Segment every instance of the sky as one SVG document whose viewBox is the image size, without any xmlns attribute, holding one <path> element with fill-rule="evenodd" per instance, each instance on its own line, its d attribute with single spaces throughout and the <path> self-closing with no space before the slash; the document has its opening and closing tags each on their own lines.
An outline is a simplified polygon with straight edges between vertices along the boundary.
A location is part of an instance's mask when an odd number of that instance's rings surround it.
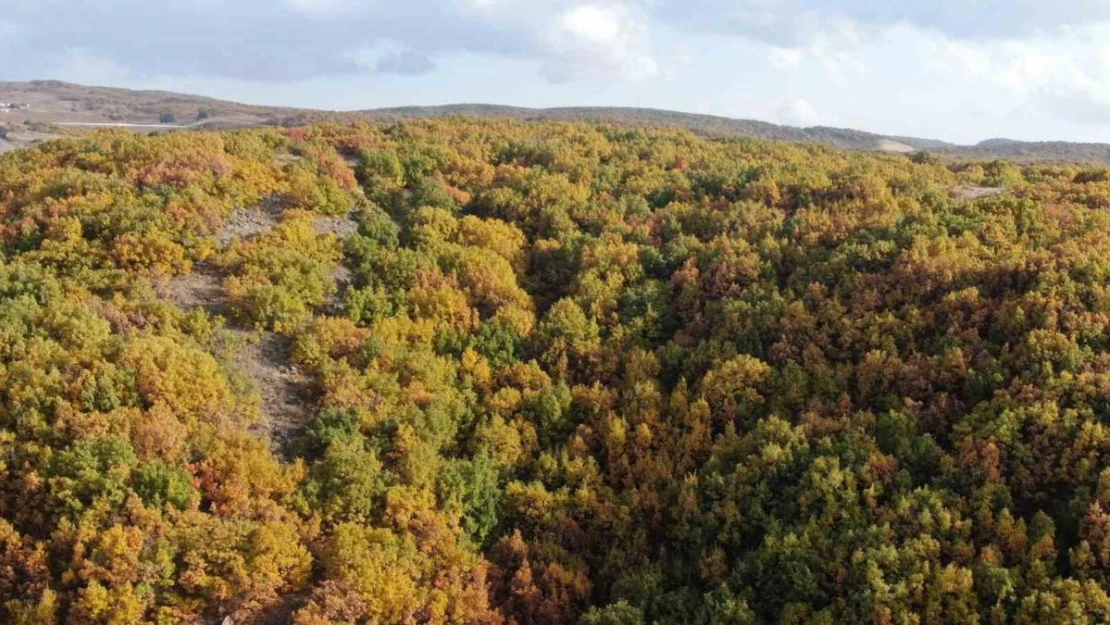
<svg viewBox="0 0 1110 625">
<path fill-rule="evenodd" d="M 471 102 L 532 106 L 639 106 L 756 119 L 799 126 L 826 125 L 968 143 L 990 138 L 1110 142 L 1110 0 L 601 0 L 4 0 L 0 18 L 0 80 L 58 79 L 84 84 L 179 91 L 250 103 L 339 110 Z"/>
</svg>

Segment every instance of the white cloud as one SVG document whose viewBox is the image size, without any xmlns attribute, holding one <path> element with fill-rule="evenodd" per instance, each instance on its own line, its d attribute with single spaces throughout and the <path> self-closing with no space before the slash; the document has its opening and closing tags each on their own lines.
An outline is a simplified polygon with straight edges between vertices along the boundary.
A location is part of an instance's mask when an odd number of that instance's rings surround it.
<svg viewBox="0 0 1110 625">
<path fill-rule="evenodd" d="M 560 21 L 562 29 L 572 37 L 594 44 L 606 45 L 612 42 L 621 35 L 621 27 L 618 16 L 612 11 L 592 5 L 585 5 L 573 8 L 564 13 Z"/>
<path fill-rule="evenodd" d="M 352 0 L 288 0 L 290 6 L 296 11 L 312 15 L 326 14 L 351 10 L 354 6 Z"/>
<path fill-rule="evenodd" d="M 786 103 L 779 109 L 778 114 L 779 121 L 784 124 L 796 126 L 809 126 L 815 124 L 819 117 L 816 109 L 809 101 L 804 98 L 797 98 Z"/>
<path fill-rule="evenodd" d="M 1093 24 L 1083 28 L 1069 28 L 1066 34 L 1041 34 L 1021 40 L 961 40 L 935 32 L 902 27 L 891 30 L 887 37 L 912 41 L 913 54 L 905 62 L 918 68 L 923 80 L 957 80 L 965 84 L 968 91 L 978 91 L 996 94 L 999 110 L 1009 107 L 1024 108 L 1028 115 L 1048 115 L 1080 119 L 1110 116 L 1094 114 L 1110 104 L 1110 46 L 1101 42 L 1110 40 L 1110 25 Z"/>
<path fill-rule="evenodd" d="M 611 74 L 635 81 L 653 77 L 659 73 L 659 66 L 652 54 L 647 26 L 638 13 L 619 2 L 605 5 L 589 4 L 569 7 L 560 14 L 547 38 L 546 47 L 552 58 L 543 71 L 556 82 L 570 79 L 575 75 Z"/>
<path fill-rule="evenodd" d="M 43 76 L 57 69 L 70 49 L 83 48 L 91 54 L 141 73 L 267 81 L 295 80 L 368 74 L 380 69 L 408 72 L 427 70 L 437 59 L 460 54 L 473 54 L 532 62 L 546 73 L 566 80 L 603 75 L 636 79 L 657 73 L 642 12 L 628 4 L 607 0 L 584 3 L 578 0 L 353 0 L 162 0 L 6 0 L 4 18 L 32 41 L 17 51 L 0 39 L 0 72 L 11 74 L 30 72 L 29 59 Z M 361 50 L 387 44 L 405 51 L 406 57 L 386 60 L 382 66 L 355 62 Z M 128 37 L 118 36 L 126 28 Z"/>
<path fill-rule="evenodd" d="M 470 7 L 480 9 L 492 8 L 501 5 L 507 4 L 515 0 L 457 0 L 464 7 Z"/>
<path fill-rule="evenodd" d="M 850 23 L 862 32 L 904 24 L 962 39 L 1000 39 L 1019 38 L 1110 19 L 1110 4 L 1104 0 L 1058 0 L 1052 3 L 1039 0 L 669 0 L 648 3 L 658 17 L 694 30 L 740 35 L 789 47 L 803 43 L 817 33 L 828 31 L 836 23 Z"/>
<path fill-rule="evenodd" d="M 62 72 L 66 75 L 80 75 L 85 77 L 89 84 L 99 85 L 104 84 L 112 84 L 134 78 L 134 72 L 125 67 L 102 58 L 82 49 L 73 49 L 68 51 L 62 63 Z"/>
<path fill-rule="evenodd" d="M 1022 133 L 1031 128 L 1065 130 L 1081 137 L 1105 123 L 1103 139 L 1110 135 L 1110 0 L 699 0 L 209 0 L 4 0 L 0 26 L 0 76 L 11 78 L 57 77 L 86 82 L 114 81 L 131 85 L 244 85 L 238 93 L 293 95 L 330 80 L 334 91 L 318 101 L 329 106 L 344 89 L 376 94 L 374 98 L 412 98 L 413 102 L 469 100 L 631 104 L 781 119 L 801 124 L 821 122 L 913 134 L 958 127 L 961 140 L 992 124 Z M 387 97 L 372 88 L 383 84 L 393 90 Z"/>
<path fill-rule="evenodd" d="M 432 60 L 426 56 L 412 51 L 389 52 L 378 59 L 374 65 L 376 71 L 382 73 L 391 73 L 409 75 L 421 75 L 429 73 L 434 70 L 435 66 Z"/>
<path fill-rule="evenodd" d="M 0 45 L 13 43 L 19 38 L 19 28 L 14 24 L 0 20 Z"/>
<path fill-rule="evenodd" d="M 904 0 L 692 0 L 680 1 L 651 2 L 653 14 L 696 34 L 710 33 L 767 43 L 766 61 L 774 68 L 793 71 L 805 66 L 814 67 L 842 88 L 850 88 L 870 72 L 870 64 L 886 65 L 900 60 L 909 74 L 927 72 L 946 83 L 954 71 L 963 77 L 966 90 L 987 89 L 1009 97 L 997 105 L 1002 108 L 1017 104 L 1025 106 L 1030 114 L 1060 115 L 1067 109 L 1095 112 L 1110 100 L 1110 43 L 1110 2 L 1103 0 Z M 897 53 L 902 59 L 875 58 L 876 49 Z"/>
<path fill-rule="evenodd" d="M 804 54 L 803 50 L 795 48 L 789 48 L 773 47 L 768 51 L 767 58 L 768 62 L 774 67 L 781 69 L 792 69 L 797 68 L 801 64 Z"/>
<path fill-rule="evenodd" d="M 1000 113 L 1022 114 L 1031 119 L 1051 117 L 1064 122 L 1110 120 L 1110 3 L 1059 1 L 1059 11 L 1049 15 L 1042 3 L 967 2 L 957 6 L 946 0 L 936 2 L 952 10 L 944 14 L 917 0 L 895 3 L 798 0 L 775 2 L 759 0 L 690 0 L 703 8 L 720 8 L 713 32 L 739 39 L 765 42 L 765 60 L 771 67 L 811 81 L 818 77 L 849 94 L 865 89 L 902 100 L 909 92 L 926 96 L 916 102 L 923 106 L 928 99 L 946 99 L 956 102 L 978 102 Z M 806 116 L 793 103 L 778 110 L 780 118 L 798 122 Z M 864 110 L 883 105 L 881 101 L 856 105 Z M 745 25 L 732 24 L 730 18 L 749 17 Z M 931 106 L 940 111 L 949 106 L 939 101 Z M 1080 8 L 1088 11 L 1089 20 L 1082 22 Z M 688 28 L 701 29 L 709 26 L 687 23 Z M 821 95 L 821 102 L 833 98 L 826 92 Z M 976 31 L 973 24 L 991 23 Z"/>
</svg>

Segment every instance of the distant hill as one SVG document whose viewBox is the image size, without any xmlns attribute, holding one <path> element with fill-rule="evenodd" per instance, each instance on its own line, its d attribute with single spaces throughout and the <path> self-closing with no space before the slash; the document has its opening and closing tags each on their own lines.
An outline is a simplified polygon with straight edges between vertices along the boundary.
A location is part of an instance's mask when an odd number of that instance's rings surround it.
<svg viewBox="0 0 1110 625">
<path fill-rule="evenodd" d="M 1110 144 L 1055 142 L 1025 142 L 993 138 L 969 147 L 926 138 L 883 135 L 859 130 L 828 127 L 794 127 L 753 120 L 644 108 L 606 107 L 570 107 L 539 109 L 485 104 L 455 104 L 439 106 L 412 106 L 353 111 L 327 111 L 250 105 L 179 93 L 84 86 L 57 81 L 26 82 L 0 82 L 0 103 L 24 105 L 28 108 L 0 109 L 0 126 L 8 129 L 7 136 L 0 136 L 0 151 L 52 137 L 51 127 L 142 124 L 152 127 L 210 129 L 276 125 L 288 126 L 327 120 L 343 122 L 362 121 L 385 123 L 407 119 L 465 116 L 533 120 L 583 121 L 634 126 L 672 126 L 688 129 L 700 135 L 721 138 L 756 138 L 765 140 L 824 144 L 843 149 L 908 153 L 924 150 L 954 157 L 986 159 L 1077 161 L 1110 163 Z"/>
<path fill-rule="evenodd" d="M 365 110 L 358 113 L 374 118 L 399 120 L 403 119 L 444 117 L 458 115 L 536 120 L 582 121 L 636 125 L 676 126 L 707 136 L 755 138 L 778 141 L 822 143 L 844 149 L 887 151 L 912 151 L 927 148 L 953 145 L 933 140 L 903 137 L 888 137 L 858 130 L 824 127 L 799 128 L 760 121 L 646 108 L 608 107 L 567 107 L 540 109 L 482 104 L 456 104 L 440 106 L 413 106 Z"/>
<path fill-rule="evenodd" d="M 1065 161 L 1089 161 L 1110 163 L 1110 144 L 1098 143 L 1054 142 L 1025 142 L 1006 139 L 990 139 L 971 146 L 953 146 L 940 148 L 932 151 L 969 158 L 1000 158 L 1019 161 L 1040 161 L 1044 160 Z"/>
<path fill-rule="evenodd" d="M 56 81 L 33 81 L 29 82 L 0 82 L 0 102 L 29 105 L 27 109 L 10 111 L 0 114 L 0 120 L 25 121 L 48 123 L 165 123 L 163 116 L 172 117 L 173 123 L 184 124 L 208 120 L 221 119 L 228 123 L 244 125 L 252 123 L 265 124 L 295 113 L 296 109 L 277 107 L 264 107 L 247 105 L 199 96 L 157 91 L 139 91 L 115 88 L 91 87 Z"/>
</svg>

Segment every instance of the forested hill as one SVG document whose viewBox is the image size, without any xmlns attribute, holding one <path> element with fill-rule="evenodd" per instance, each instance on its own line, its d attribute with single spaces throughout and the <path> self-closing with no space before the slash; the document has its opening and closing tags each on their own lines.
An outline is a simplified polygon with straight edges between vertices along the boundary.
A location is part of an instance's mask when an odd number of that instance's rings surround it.
<svg viewBox="0 0 1110 625">
<path fill-rule="evenodd" d="M 1101 167 L 962 163 L 750 140 L 708 140 L 687 132 L 572 123 L 453 119 L 150 135 L 105 130 L 0 155 L 0 622 L 18 624 L 265 623 L 389 623 L 555 625 L 914 623 L 1110 623 L 1110 171 Z"/>
<path fill-rule="evenodd" d="M 411 119 L 455 116 L 498 117 L 524 120 L 583 121 L 597 123 L 610 123 L 634 126 L 670 126 L 684 128 L 709 137 L 742 137 L 779 141 L 820 143 L 844 149 L 903 152 L 957 146 L 939 141 L 902 137 L 888 137 L 856 130 L 824 127 L 799 128 L 758 121 L 644 108 L 600 107 L 575 107 L 536 109 L 476 104 L 452 105 L 424 107 L 404 107 L 368 110 L 361 113 L 375 118 L 392 119 Z"/>
<path fill-rule="evenodd" d="M 417 106 L 344 112 L 307 110 L 284 107 L 246 105 L 197 96 L 157 91 L 133 91 L 124 89 L 83 86 L 56 81 L 27 82 L 0 82 L 0 102 L 26 104 L 29 108 L 0 112 L 0 147 L 25 145 L 41 140 L 51 124 L 155 124 L 170 128 L 211 129 L 254 127 L 267 125 L 294 126 L 326 122 L 352 123 L 357 122 L 391 123 L 398 120 L 458 116 L 546 121 L 580 121 L 642 127 L 668 126 L 687 129 L 706 137 L 723 138 L 741 137 L 791 142 L 816 143 L 844 149 L 906 153 L 924 150 L 959 158 L 1070 162 L 1110 162 L 1110 145 L 1060 142 L 1025 142 L 994 139 L 967 147 L 925 138 L 882 135 L 853 129 L 820 127 L 800 128 L 758 121 L 653 109 L 610 107 L 581 107 L 538 109 L 482 104 L 459 104 L 440 106 Z"/>
</svg>

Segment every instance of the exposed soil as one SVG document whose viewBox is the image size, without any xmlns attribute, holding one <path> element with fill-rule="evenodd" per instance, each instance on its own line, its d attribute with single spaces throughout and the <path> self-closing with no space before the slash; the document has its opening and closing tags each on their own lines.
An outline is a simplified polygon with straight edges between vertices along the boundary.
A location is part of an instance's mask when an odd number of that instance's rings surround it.
<svg viewBox="0 0 1110 625">
<path fill-rule="evenodd" d="M 315 231 L 320 234 L 332 234 L 341 239 L 357 234 L 358 230 L 358 223 L 348 216 L 340 217 L 317 217 L 314 223 Z M 336 267 L 331 276 L 337 287 L 334 295 L 328 300 L 328 314 L 337 314 L 341 313 L 343 298 L 350 284 L 351 274 L 348 268 L 341 264 Z"/>
<path fill-rule="evenodd" d="M 312 416 L 312 398 L 307 379 L 290 361 L 292 339 L 267 331 L 259 331 L 233 325 L 222 330 L 232 335 L 232 344 L 240 346 L 231 358 L 232 364 L 250 379 L 260 394 L 261 419 L 252 431 L 269 437 L 278 451 L 289 450 L 297 434 Z M 175 277 L 159 288 L 163 296 L 185 310 L 202 309 L 212 315 L 226 316 L 230 307 L 222 288 L 223 276 L 210 264 L 198 264 L 193 273 Z"/>
<path fill-rule="evenodd" d="M 216 236 L 221 246 L 225 247 L 237 239 L 246 239 L 266 233 L 279 223 L 282 210 L 278 201 L 269 200 L 256 207 L 236 210 L 227 219 L 224 227 Z"/>
<path fill-rule="evenodd" d="M 952 196 L 958 199 L 965 200 L 973 200 L 1005 194 L 1007 190 L 1003 188 L 966 185 L 956 186 L 952 191 Z"/>
<path fill-rule="evenodd" d="M 228 310 L 228 303 L 222 288 L 223 277 L 214 266 L 208 263 L 199 263 L 194 266 L 192 273 L 176 276 L 158 288 L 160 295 L 186 310 L 202 309 L 213 315 L 225 315 Z"/>
<path fill-rule="evenodd" d="M 236 210 L 228 218 L 223 229 L 216 235 L 220 245 L 225 247 L 236 239 L 245 239 L 264 234 L 269 231 L 280 222 L 283 210 L 278 201 L 270 200 L 257 207 Z M 319 234 L 332 234 L 341 239 L 358 233 L 358 223 L 348 216 L 317 216 L 313 224 L 315 231 Z"/>
<path fill-rule="evenodd" d="M 342 265 L 340 265 L 332 272 L 331 277 L 336 285 L 336 292 L 328 299 L 326 312 L 330 315 L 340 316 L 343 311 L 343 304 L 346 293 L 350 286 L 351 273 L 349 269 Z"/>
<path fill-rule="evenodd" d="M 248 376 L 256 386 L 261 396 L 261 420 L 253 429 L 256 433 L 268 436 L 277 450 L 287 453 L 299 432 L 312 416 L 313 398 L 308 379 L 289 361 L 293 340 L 278 334 L 232 325 L 224 330 L 236 336 L 234 343 L 242 345 L 231 358 L 233 365 Z M 197 263 L 192 273 L 175 277 L 157 286 L 160 295 L 185 310 L 202 309 L 212 315 L 228 316 L 230 306 L 222 287 L 224 277 L 216 267 L 209 263 Z M 220 245 L 225 247 L 235 240 L 249 239 L 269 232 L 280 220 L 281 208 L 277 202 L 269 201 L 256 208 L 236 210 L 228 219 L 224 228 L 216 235 Z M 318 217 L 314 224 L 316 231 L 344 237 L 357 232 L 357 224 L 348 217 Z M 338 289 L 328 306 L 330 311 L 338 311 L 350 277 L 349 271 L 340 265 L 333 274 Z"/>
<path fill-rule="evenodd" d="M 328 217 L 322 216 L 315 218 L 314 227 L 317 233 L 322 234 L 332 234 L 341 239 L 358 233 L 358 224 L 348 216 L 334 217 Z"/>
<path fill-rule="evenodd" d="M 883 138 L 878 141 L 878 149 L 882 151 L 901 153 L 905 154 L 917 151 L 913 146 L 891 139 Z"/>
<path fill-rule="evenodd" d="M 288 450 L 299 432 L 312 416 L 313 399 L 307 379 L 296 366 L 290 364 L 290 353 L 293 341 L 288 337 L 269 332 L 258 332 L 237 354 L 234 361 L 258 386 L 261 396 L 262 420 L 253 428 L 254 432 L 268 436 L 278 449 Z"/>
</svg>

